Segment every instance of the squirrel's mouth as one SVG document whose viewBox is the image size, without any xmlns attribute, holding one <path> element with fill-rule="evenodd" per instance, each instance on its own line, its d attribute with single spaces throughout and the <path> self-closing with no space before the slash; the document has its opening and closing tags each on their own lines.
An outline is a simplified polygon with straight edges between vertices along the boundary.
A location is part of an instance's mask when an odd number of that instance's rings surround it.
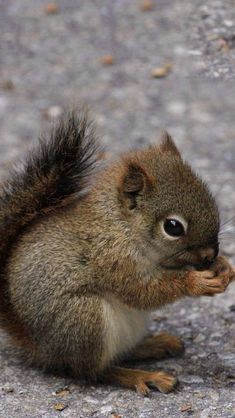
<svg viewBox="0 0 235 418">
<path fill-rule="evenodd" d="M 173 261 L 170 264 L 166 262 L 165 263 L 163 262 L 160 264 L 162 268 L 170 270 L 183 269 L 189 270 L 193 270 L 202 271 L 210 269 L 213 264 L 215 260 L 206 260 L 202 262 L 198 263 L 199 262 L 191 262 L 187 260 L 181 259 L 177 259 Z"/>
<path fill-rule="evenodd" d="M 214 240 L 213 242 L 203 246 L 195 245 L 186 248 L 161 261 L 161 267 L 167 269 L 181 269 L 194 270 L 201 271 L 210 269 L 214 263 L 218 255 L 219 251 L 219 242 Z"/>
</svg>

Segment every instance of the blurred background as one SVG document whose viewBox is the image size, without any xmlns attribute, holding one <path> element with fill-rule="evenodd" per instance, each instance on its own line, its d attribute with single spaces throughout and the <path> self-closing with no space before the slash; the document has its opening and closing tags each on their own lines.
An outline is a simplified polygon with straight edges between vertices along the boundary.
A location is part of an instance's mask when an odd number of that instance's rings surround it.
<svg viewBox="0 0 235 418">
<path fill-rule="evenodd" d="M 60 0 L 53 2 L 38 0 L 0 0 L 1 49 L 0 56 L 0 173 L 10 161 L 24 153 L 29 144 L 48 129 L 51 124 L 68 108 L 86 105 L 91 109 L 91 117 L 95 120 L 101 140 L 111 154 L 159 140 L 160 129 L 168 129 L 185 155 L 206 177 L 210 171 L 216 184 L 234 195 L 231 173 L 234 169 L 234 104 L 235 100 L 233 84 L 216 81 L 195 74 L 201 51 L 192 39 L 192 33 L 198 33 L 199 28 L 194 25 L 194 31 L 190 30 L 189 19 L 196 19 L 196 13 L 192 16 L 196 4 L 201 16 L 210 10 L 207 6 L 180 0 L 142 0 L 138 1 L 118 0 Z"/>
<path fill-rule="evenodd" d="M 108 152 L 113 154 L 159 141 L 161 130 L 166 128 L 175 139 L 179 148 L 195 169 L 209 184 L 219 203 L 223 221 L 234 217 L 235 199 L 235 81 L 224 81 L 234 78 L 234 0 L 186 0 L 58 0 L 54 2 L 39 0 L 0 0 L 0 174 L 2 178 L 15 159 L 22 156 L 39 135 L 45 134 L 65 110 L 85 105 L 89 107 L 102 143 Z M 225 294 L 214 299 L 182 302 L 158 314 L 151 329 L 168 329 L 182 334 L 188 348 L 186 358 L 173 365 L 170 361 L 164 363 L 169 369 L 177 372 L 186 388 L 178 395 L 171 394 L 167 399 L 156 392 L 149 404 L 137 399 L 133 393 L 102 388 L 97 390 L 74 387 L 69 408 L 63 411 L 63 416 L 76 417 L 80 407 L 82 417 L 109 417 L 113 410 L 129 417 L 147 417 L 180 416 L 191 409 L 181 410 L 186 401 L 199 411 L 197 417 L 234 417 L 232 383 L 234 360 L 232 349 L 234 338 L 234 287 Z M 54 416 L 52 389 L 67 382 L 43 377 L 40 373 L 26 369 L 3 343 L 0 361 L 4 366 L 0 379 L 3 387 L 13 386 L 14 403 L 10 392 L 6 392 L 0 411 L 4 417 L 25 416 L 35 417 Z M 224 253 L 235 262 L 234 236 L 224 238 L 222 244 Z M 207 387 L 207 398 L 198 396 L 205 391 Z M 103 404 L 103 410 L 98 408 L 97 402 Z M 24 384 L 23 395 L 18 394 Z M 155 398 L 160 409 L 156 409 Z M 160 326 L 159 319 L 165 320 Z"/>
</svg>

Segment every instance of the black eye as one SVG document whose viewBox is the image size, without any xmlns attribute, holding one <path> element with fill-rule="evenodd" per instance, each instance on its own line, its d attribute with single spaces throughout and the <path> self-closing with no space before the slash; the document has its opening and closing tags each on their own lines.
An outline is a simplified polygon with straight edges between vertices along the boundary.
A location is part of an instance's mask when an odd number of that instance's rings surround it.
<svg viewBox="0 0 235 418">
<path fill-rule="evenodd" d="M 166 219 L 164 222 L 164 229 L 167 234 L 174 237 L 179 237 L 184 235 L 185 233 L 184 227 L 181 222 L 175 219 Z"/>
</svg>

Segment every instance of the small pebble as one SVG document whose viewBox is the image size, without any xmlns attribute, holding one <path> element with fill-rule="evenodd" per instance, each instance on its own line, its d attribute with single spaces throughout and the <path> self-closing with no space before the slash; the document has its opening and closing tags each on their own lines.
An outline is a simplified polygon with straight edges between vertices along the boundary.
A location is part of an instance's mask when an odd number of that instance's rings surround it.
<svg viewBox="0 0 235 418">
<path fill-rule="evenodd" d="M 226 27 L 230 27 L 234 26 L 234 22 L 231 20 L 224 20 L 224 24 Z"/>
<path fill-rule="evenodd" d="M 59 106 L 51 106 L 50 108 L 46 109 L 43 111 L 43 115 L 47 118 L 52 119 L 58 118 L 62 113 L 62 108 Z"/>
<path fill-rule="evenodd" d="M 195 390 L 194 394 L 197 398 L 202 399 L 206 398 L 207 394 L 206 396 L 205 392 L 199 390 Z"/>
<path fill-rule="evenodd" d="M 195 344 L 196 343 L 199 343 L 205 340 L 205 336 L 203 334 L 199 333 L 194 339 Z"/>
<path fill-rule="evenodd" d="M 199 384 L 204 382 L 204 381 L 201 377 L 193 375 L 181 375 L 180 380 L 181 382 L 189 384 Z"/>
</svg>

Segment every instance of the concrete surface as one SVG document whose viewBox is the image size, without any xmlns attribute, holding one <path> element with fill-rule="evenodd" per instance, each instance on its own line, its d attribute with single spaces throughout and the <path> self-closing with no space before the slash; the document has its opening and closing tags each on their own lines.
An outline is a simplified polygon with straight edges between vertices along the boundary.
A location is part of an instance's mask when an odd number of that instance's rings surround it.
<svg viewBox="0 0 235 418">
<path fill-rule="evenodd" d="M 235 178 L 235 92 L 234 79 L 234 51 L 233 47 L 234 1 L 164 0 L 155 1 L 153 10 L 144 12 L 140 9 L 141 1 L 115 0 L 100 1 L 59 0 L 57 14 L 46 14 L 44 8 L 47 2 L 38 0 L 0 0 L 0 174 L 4 177 L 8 167 L 16 157 L 20 157 L 41 132 L 45 131 L 64 109 L 86 103 L 90 108 L 103 144 L 112 153 L 157 141 L 161 128 L 167 128 L 175 138 L 184 155 L 208 182 L 218 201 L 223 222 L 234 216 L 235 198 L 234 182 Z M 120 417 L 162 418 L 166 417 L 235 418 L 235 353 L 234 349 L 235 333 L 234 315 L 235 289 L 234 284 L 225 294 L 212 299 L 184 300 L 153 314 L 152 330 L 167 330 L 182 336 L 186 344 L 186 352 L 184 358 L 140 365 L 151 370 L 162 368 L 176 374 L 181 382 L 177 392 L 166 395 L 153 391 L 149 398 L 143 399 L 133 392 L 109 386 L 85 387 L 71 379 L 43 374 L 39 371 L 25 366 L 17 350 L 11 347 L 6 336 L 1 333 L 0 357 L 0 417 L 14 418 L 65 417 Z M 235 233 L 220 238 L 223 251 L 235 264 Z M 164 78 L 156 79 L 151 76 L 151 70 L 171 62 L 172 69 Z M 103 65 L 101 61 L 106 54 L 113 54 L 114 65 Z M 59 402 L 67 407 L 62 411 L 57 411 L 54 406 Z M 219 39 L 228 37 L 228 46 Z M 217 40 L 222 49 L 215 48 Z"/>
<path fill-rule="evenodd" d="M 188 9 L 189 17 L 186 24 L 187 28 L 185 32 L 189 33 L 189 39 L 192 47 L 188 52 L 195 60 L 195 74 L 205 75 L 210 78 L 219 79 L 234 79 L 235 73 L 234 65 L 235 61 L 235 5 L 234 0 L 209 0 L 205 1 L 199 0 L 188 2 Z"/>
</svg>

